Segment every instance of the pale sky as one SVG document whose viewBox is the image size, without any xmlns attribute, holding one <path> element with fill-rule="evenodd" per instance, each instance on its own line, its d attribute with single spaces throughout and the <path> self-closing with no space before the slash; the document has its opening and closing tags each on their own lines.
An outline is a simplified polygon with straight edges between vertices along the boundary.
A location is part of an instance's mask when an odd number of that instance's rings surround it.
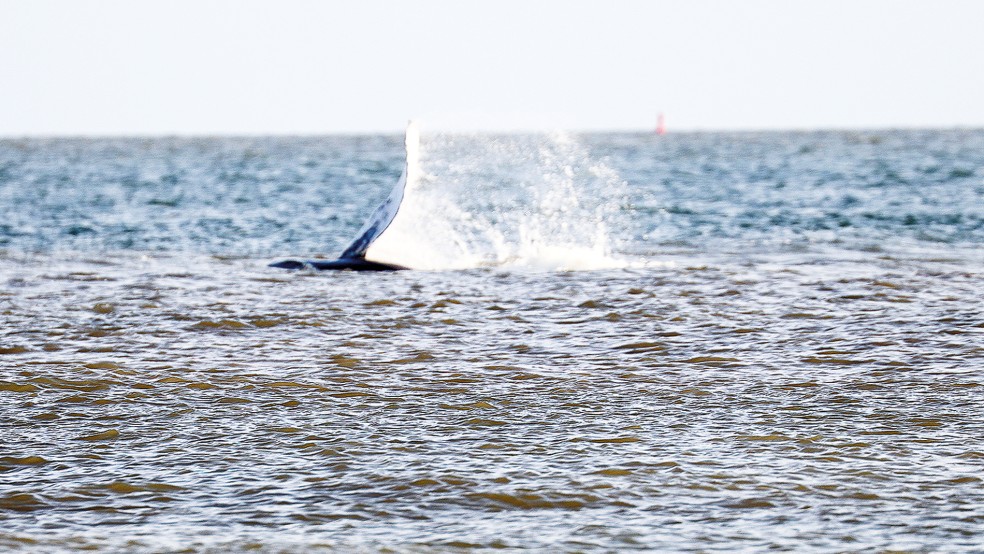
<svg viewBox="0 0 984 554">
<path fill-rule="evenodd" d="M 340 1 L 290 0 L 0 0 L 0 136 L 45 135 L 273 134 L 400 131 L 408 118 L 420 118 L 425 130 L 644 130 L 654 128 L 658 112 L 665 112 L 668 130 L 795 128 L 984 127 L 984 0 L 500 0 Z"/>
</svg>

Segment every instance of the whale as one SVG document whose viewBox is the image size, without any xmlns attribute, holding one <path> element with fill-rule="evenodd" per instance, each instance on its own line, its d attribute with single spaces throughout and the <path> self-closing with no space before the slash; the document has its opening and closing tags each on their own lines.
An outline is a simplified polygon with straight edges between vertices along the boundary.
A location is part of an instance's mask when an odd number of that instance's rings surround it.
<svg viewBox="0 0 984 554">
<path fill-rule="evenodd" d="M 335 260 L 322 259 L 306 260 L 289 259 L 272 263 L 268 267 L 292 270 L 310 269 L 315 270 L 393 271 L 410 269 L 400 265 L 379 260 L 367 258 L 368 251 L 374 242 L 388 229 L 399 212 L 408 188 L 416 179 L 416 171 L 419 142 L 419 134 L 415 122 L 411 121 L 407 126 L 404 142 L 405 152 L 405 160 L 403 170 L 399 179 L 388 196 L 371 214 L 353 240 Z"/>
</svg>

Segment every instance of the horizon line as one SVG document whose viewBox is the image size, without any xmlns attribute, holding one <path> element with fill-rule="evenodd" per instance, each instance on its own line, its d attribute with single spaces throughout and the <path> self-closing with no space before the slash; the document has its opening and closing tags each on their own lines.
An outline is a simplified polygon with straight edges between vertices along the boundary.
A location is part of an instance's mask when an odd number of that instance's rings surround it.
<svg viewBox="0 0 984 554">
<path fill-rule="evenodd" d="M 176 131 L 150 132 L 120 132 L 12 133 L 0 132 L 0 140 L 59 139 L 147 139 L 170 138 L 243 138 L 282 137 L 322 137 L 403 136 L 404 127 L 387 130 L 279 131 Z M 663 137 L 678 134 L 706 134 L 787 132 L 796 133 L 825 132 L 879 132 L 902 131 L 973 131 L 984 130 L 984 124 L 953 124 L 947 125 L 893 124 L 894 125 L 846 126 L 839 125 L 823 126 L 699 127 L 668 128 Z M 521 127 L 501 129 L 481 129 L 429 128 L 425 122 L 422 126 L 425 133 L 449 135 L 495 135 L 564 133 L 581 134 L 657 134 L 656 127 L 614 128 L 571 128 Z"/>
</svg>

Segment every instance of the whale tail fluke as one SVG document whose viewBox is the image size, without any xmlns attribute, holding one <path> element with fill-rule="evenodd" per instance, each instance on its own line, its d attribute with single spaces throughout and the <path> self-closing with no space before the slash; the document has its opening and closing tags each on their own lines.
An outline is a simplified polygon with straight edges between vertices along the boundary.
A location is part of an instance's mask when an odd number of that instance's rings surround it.
<svg viewBox="0 0 984 554">
<path fill-rule="evenodd" d="M 350 269 L 360 271 L 397 270 L 408 268 L 399 265 L 366 260 L 366 253 L 369 248 L 389 227 L 396 216 L 403 201 L 409 183 L 415 182 L 419 155 L 419 132 L 415 122 L 409 121 L 405 135 L 405 162 L 401 176 L 389 195 L 373 212 L 354 239 L 344 250 L 338 260 L 310 260 L 306 261 L 288 260 L 272 263 L 270 267 L 286 269 L 303 269 L 307 268 L 319 270 Z"/>
</svg>

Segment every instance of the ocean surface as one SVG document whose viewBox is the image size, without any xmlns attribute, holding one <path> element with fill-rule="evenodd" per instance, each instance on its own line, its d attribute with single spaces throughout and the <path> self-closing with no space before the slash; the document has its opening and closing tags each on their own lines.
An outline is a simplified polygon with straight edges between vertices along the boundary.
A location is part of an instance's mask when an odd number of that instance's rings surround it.
<svg viewBox="0 0 984 554">
<path fill-rule="evenodd" d="M 405 158 L 401 136 L 0 139 L 0 550 L 37 552 L 456 552 L 514 550 L 573 552 L 984 552 L 984 130 L 637 134 L 443 135 L 424 130 L 417 183 L 385 238 L 387 255 L 420 269 L 389 273 L 282 271 L 266 265 L 284 258 L 332 257 L 344 248 L 400 175 Z"/>
</svg>

